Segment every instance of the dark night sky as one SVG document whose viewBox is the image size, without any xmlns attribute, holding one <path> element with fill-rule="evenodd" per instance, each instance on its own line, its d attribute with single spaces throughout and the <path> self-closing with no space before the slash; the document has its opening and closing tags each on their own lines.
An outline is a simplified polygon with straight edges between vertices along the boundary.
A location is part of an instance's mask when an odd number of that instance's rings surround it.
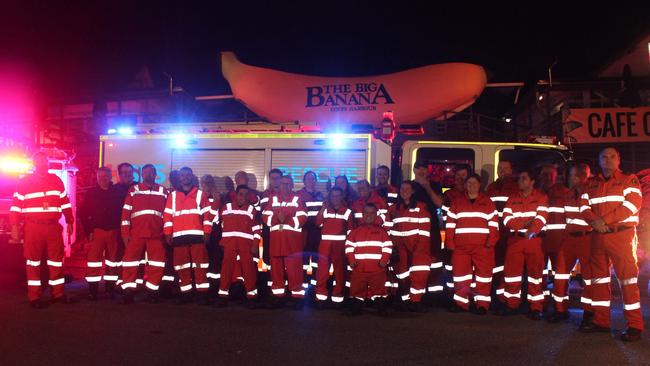
<svg viewBox="0 0 650 366">
<path fill-rule="evenodd" d="M 505 2 L 483 1 L 474 5 L 464 1 L 443 1 L 411 2 L 402 0 L 389 3 L 348 1 L 340 3 L 302 1 L 285 7 L 269 0 L 262 5 L 252 2 L 212 2 L 212 6 L 185 5 L 135 1 L 98 6 L 92 1 L 24 1 L 4 6 L 0 36 L 2 61 L 29 67 L 44 98 L 65 95 L 76 95 L 122 89 L 142 65 L 147 65 L 156 79 L 164 71 L 173 75 L 177 83 L 194 95 L 225 93 L 229 89 L 220 74 L 219 51 L 234 50 L 243 62 L 295 72 L 328 75 L 366 75 L 391 72 L 422 65 L 451 61 L 473 62 L 486 67 L 491 82 L 530 81 L 545 78 L 547 66 L 557 58 L 560 62 L 553 71 L 558 79 L 587 79 L 597 68 L 630 45 L 650 28 L 650 9 L 646 2 L 560 2 L 535 1 Z"/>
</svg>

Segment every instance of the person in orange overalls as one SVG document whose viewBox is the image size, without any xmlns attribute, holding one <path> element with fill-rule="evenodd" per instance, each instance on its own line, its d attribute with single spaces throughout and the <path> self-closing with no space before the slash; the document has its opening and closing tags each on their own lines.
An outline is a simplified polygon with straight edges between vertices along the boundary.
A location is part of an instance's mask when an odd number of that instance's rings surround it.
<svg viewBox="0 0 650 366">
<path fill-rule="evenodd" d="M 499 239 L 495 247 L 495 266 L 493 270 L 493 299 L 498 300 L 497 305 L 505 303 L 505 297 L 503 296 L 505 285 L 503 279 L 503 274 L 507 244 L 509 236 L 509 231 L 503 224 L 503 210 L 509 197 L 517 193 L 519 189 L 517 182 L 512 173 L 512 163 L 507 160 L 500 160 L 497 166 L 497 171 L 498 179 L 486 187 L 486 193 L 495 204 L 499 216 L 500 232 Z"/>
<path fill-rule="evenodd" d="M 41 267 L 47 264 L 49 275 L 49 284 L 51 288 L 52 303 L 69 303 L 73 301 L 64 294 L 64 283 L 63 262 L 64 252 L 63 231 L 59 221 L 62 214 L 65 218 L 67 235 L 72 235 L 74 223 L 71 204 L 65 190 L 63 182 L 55 174 L 49 174 L 49 161 L 46 153 L 40 152 L 32 156 L 35 169 L 34 173 L 23 178 L 19 181 L 10 210 L 11 236 L 14 242 L 20 242 L 19 223 L 21 219 L 25 221 L 24 233 L 24 255 L 26 259 L 27 285 L 28 298 L 32 307 L 38 309 L 45 307 L 46 303 L 41 300 L 42 291 L 44 286 L 41 282 Z"/>
<path fill-rule="evenodd" d="M 163 187 L 155 183 L 157 173 L 155 167 L 151 164 L 147 164 L 142 167 L 142 182 L 131 187 L 125 199 L 122 211 L 122 239 L 125 244 L 125 251 L 122 266 L 122 288 L 125 292 L 122 303 L 129 304 L 134 302 L 134 293 L 137 286 L 138 268 L 146 253 L 146 274 L 147 280 L 145 285 L 148 291 L 147 301 L 151 303 L 157 303 L 159 291 L 164 273 L 166 262 L 166 250 L 163 237 L 163 217 L 168 191 Z"/>
<path fill-rule="evenodd" d="M 291 297 L 294 301 L 294 310 L 301 310 L 304 305 L 305 290 L 303 286 L 302 253 L 304 243 L 302 233 L 303 226 L 307 219 L 307 213 L 304 205 L 297 194 L 292 191 L 293 181 L 290 176 L 282 176 L 279 193 L 271 195 L 268 202 L 262 212 L 263 220 L 270 229 L 270 254 L 272 289 L 272 296 L 269 304 L 269 308 L 279 308 L 282 304 L 282 300 L 285 295 L 287 285 Z M 286 280 L 288 285 L 284 284 Z"/>
<path fill-rule="evenodd" d="M 220 300 L 218 304 L 221 307 L 226 306 L 230 295 L 231 282 L 225 279 L 232 278 L 237 265 L 241 266 L 248 307 L 255 307 L 253 300 L 257 298 L 256 277 L 257 270 L 254 260 L 254 256 L 259 254 L 259 242 L 261 238 L 261 228 L 255 208 L 249 201 L 249 188 L 243 184 L 236 188 L 237 195 L 234 202 L 228 202 L 220 208 L 214 219 L 215 224 L 222 227 L 222 237 L 220 244 L 223 248 L 224 254 L 221 269 L 221 280 L 218 293 Z"/>
<path fill-rule="evenodd" d="M 406 181 L 401 184 L 399 202 L 390 207 L 389 218 L 391 225 L 390 235 L 399 253 L 399 259 L 395 269 L 397 278 L 400 282 L 400 289 L 403 301 L 407 301 L 407 307 L 409 311 L 420 312 L 425 311 L 421 303 L 422 297 L 426 292 L 431 260 L 430 245 L 430 233 L 431 217 L 424 203 L 416 200 L 414 196 L 414 182 Z"/>
<path fill-rule="evenodd" d="M 88 239 L 88 247 L 86 281 L 88 282 L 89 291 L 88 298 L 92 301 L 97 300 L 99 284 L 102 279 L 102 271 L 106 294 L 113 299 L 115 286 L 118 276 L 121 261 L 119 257 L 120 217 L 123 199 L 120 193 L 111 182 L 111 169 L 107 167 L 100 167 L 97 172 L 97 185 L 85 193 L 84 200 L 79 210 L 79 217 Z"/>
<path fill-rule="evenodd" d="M 354 218 L 350 209 L 344 203 L 342 189 L 333 186 L 329 198 L 317 214 L 315 224 L 321 228 L 321 237 L 319 246 L 318 269 L 316 273 L 316 304 L 317 308 L 323 308 L 328 296 L 329 267 L 332 266 L 335 282 L 332 288 L 331 301 L 337 307 L 341 305 L 344 300 L 344 293 L 346 278 L 345 243 L 347 235 L 353 227 Z"/>
<path fill-rule="evenodd" d="M 545 235 L 542 241 L 542 245 L 545 257 L 544 261 L 545 265 L 543 272 L 543 291 L 546 303 L 550 298 L 550 292 L 547 286 L 552 283 L 556 269 L 557 257 L 566 236 L 565 226 L 566 228 L 565 218 L 564 203 L 570 192 L 568 188 L 563 184 L 557 182 L 558 171 L 555 165 L 548 164 L 541 167 L 538 179 L 539 188 L 548 195 L 549 203 L 548 221 L 544 229 Z"/>
<path fill-rule="evenodd" d="M 511 315 L 518 314 L 518 309 L 521 302 L 523 275 L 527 272 L 527 299 L 530 306 L 529 318 L 533 320 L 541 320 L 542 316 L 544 295 L 542 289 L 542 276 L 544 261 L 541 238 L 544 226 L 547 220 L 548 210 L 548 199 L 544 192 L 534 189 L 535 175 L 529 170 L 522 170 L 519 175 L 518 183 L 520 190 L 517 194 L 510 196 L 504 209 L 504 224 L 510 231 L 504 268 L 505 296 L 507 309 L 503 310 L 502 315 Z"/>
<path fill-rule="evenodd" d="M 570 191 L 564 200 L 564 212 L 566 227 L 566 233 L 565 238 L 556 257 L 553 287 L 553 297 L 555 304 L 555 311 L 547 320 L 552 323 L 560 322 L 569 318 L 569 300 L 568 291 L 571 273 L 578 259 L 580 263 L 580 270 L 584 285 L 581 298 L 583 306 L 583 323 L 589 323 L 593 317 L 593 313 L 591 305 L 591 275 L 589 258 L 591 249 L 590 236 L 593 231 L 580 212 L 580 205 L 581 197 L 585 190 L 590 176 L 590 169 L 588 165 L 583 163 L 578 163 L 570 169 L 568 182 Z"/>
<path fill-rule="evenodd" d="M 477 315 L 486 315 L 491 301 L 490 293 L 494 263 L 494 246 L 498 239 L 499 232 L 498 215 L 494 204 L 489 197 L 480 191 L 481 179 L 477 174 L 471 174 L 466 180 L 465 197 L 453 201 L 447 213 L 446 234 L 446 246 L 453 251 L 452 256 L 455 304 L 451 308 L 451 312 L 469 311 L 470 302 L 474 302 Z M 473 298 L 471 286 L 472 281 L 476 284 Z"/>
<path fill-rule="evenodd" d="M 308 217 L 302 231 L 304 243 L 303 260 L 303 269 L 305 272 L 305 280 L 315 287 L 316 281 L 315 271 L 318 266 L 318 257 L 320 237 L 320 229 L 316 224 L 316 217 L 323 206 L 324 198 L 322 193 L 318 191 L 316 185 L 319 179 L 314 171 L 307 171 L 303 176 L 303 181 L 304 187 L 297 192 L 300 198 L 306 207 Z M 311 271 L 311 275 L 307 274 Z"/>
<path fill-rule="evenodd" d="M 454 200 L 462 200 L 465 196 L 465 181 L 470 173 L 471 167 L 465 163 L 454 168 L 454 186 L 443 193 L 443 204 L 441 208 L 442 216 L 444 222 L 447 222 L 447 213 Z M 447 290 L 447 296 L 452 297 L 454 293 L 453 266 L 451 259 L 452 257 L 452 249 L 447 246 L 446 243 L 443 243 L 442 258 L 445 270 L 445 283 Z"/>
<path fill-rule="evenodd" d="M 638 282 L 639 273 L 636 255 L 636 227 L 639 223 L 639 208 L 642 202 L 642 195 L 638 178 L 632 174 L 625 174 L 619 170 L 621 158 L 617 149 L 609 147 L 602 150 L 599 155 L 600 174 L 591 181 L 582 197 L 581 209 L 585 219 L 595 231 L 592 235 L 590 260 L 591 272 L 593 320 L 579 327 L 582 332 L 610 332 L 610 312 L 611 298 L 610 285 L 611 279 L 610 268 L 612 264 L 620 283 L 624 306 L 624 314 L 629 326 L 621 335 L 622 341 L 639 341 L 644 327 Z"/>
<path fill-rule="evenodd" d="M 179 300 L 180 305 L 192 301 L 191 292 L 194 287 L 198 293 L 202 294 L 201 301 L 205 305 L 209 304 L 207 272 L 209 265 L 208 255 L 205 244 L 209 238 L 212 228 L 212 217 L 210 213 L 211 207 L 206 194 L 196 186 L 195 177 L 190 167 L 184 167 L 179 170 L 180 186 L 178 190 L 173 191 L 167 198 L 163 219 L 164 223 L 163 229 L 167 244 L 173 246 L 173 256 L 174 268 L 179 276 L 181 296 Z"/>
<path fill-rule="evenodd" d="M 367 203 L 363 209 L 363 223 L 349 234 L 345 244 L 345 253 L 352 272 L 350 278 L 350 306 L 348 310 L 348 315 L 361 315 L 364 302 L 368 298 L 376 304 L 378 315 L 383 316 L 387 315 L 386 300 L 388 293 L 385 287 L 387 266 L 391 256 L 393 244 L 387 232 L 381 227 L 377 225 L 377 207 L 371 203 Z"/>
</svg>

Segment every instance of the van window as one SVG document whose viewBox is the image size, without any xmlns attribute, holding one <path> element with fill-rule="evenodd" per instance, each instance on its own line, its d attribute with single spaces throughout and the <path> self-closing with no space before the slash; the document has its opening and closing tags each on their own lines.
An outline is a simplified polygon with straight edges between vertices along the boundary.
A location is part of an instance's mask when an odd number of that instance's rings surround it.
<svg viewBox="0 0 650 366">
<path fill-rule="evenodd" d="M 563 182 L 565 178 L 567 165 L 564 157 L 559 151 L 535 149 L 526 149 L 516 148 L 514 149 L 505 149 L 499 151 L 499 161 L 503 160 L 507 160 L 511 162 L 513 167 L 513 171 L 516 175 L 521 169 L 528 168 L 539 168 L 544 165 L 548 164 L 555 165 L 558 169 L 558 182 Z"/>
<path fill-rule="evenodd" d="M 469 165 L 474 172 L 475 164 L 475 153 L 473 149 L 459 148 L 418 148 L 416 156 L 416 161 L 424 161 L 429 167 L 433 181 L 439 183 L 443 189 L 452 187 L 454 183 L 454 168 L 459 165 Z"/>
</svg>

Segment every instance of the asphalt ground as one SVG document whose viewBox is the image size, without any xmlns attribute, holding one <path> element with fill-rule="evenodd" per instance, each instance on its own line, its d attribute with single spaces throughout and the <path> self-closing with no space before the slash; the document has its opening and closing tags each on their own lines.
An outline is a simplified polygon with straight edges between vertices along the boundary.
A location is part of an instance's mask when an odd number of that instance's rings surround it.
<svg viewBox="0 0 650 366">
<path fill-rule="evenodd" d="M 156 305 L 139 301 L 132 305 L 122 305 L 118 300 L 102 299 L 96 302 L 84 301 L 69 305 L 55 304 L 40 310 L 31 309 L 22 288 L 4 286 L 0 291 L 0 365 L 318 365 L 476 365 L 480 364 L 537 365 L 557 364 L 566 365 L 650 365 L 650 338 L 647 331 L 642 341 L 630 344 L 617 339 L 624 327 L 620 298 L 614 302 L 612 334 L 582 334 L 576 330 L 582 315 L 579 309 L 572 310 L 570 322 L 558 324 L 530 320 L 524 316 L 501 317 L 496 315 L 478 316 L 470 313 L 452 314 L 442 309 L 434 308 L 425 313 L 392 312 L 388 318 L 377 317 L 373 308 L 366 308 L 361 317 L 348 317 L 335 310 L 318 310 L 308 307 L 298 311 L 288 307 L 276 310 L 260 309 L 251 310 L 233 303 L 227 309 L 195 304 L 178 305 L 170 299 Z M 65 286 L 68 294 L 81 298 L 85 297 L 85 284 L 79 280 Z M 650 305 L 646 296 L 643 300 L 645 318 L 648 322 Z"/>
<path fill-rule="evenodd" d="M 172 299 L 153 304 L 143 303 L 141 295 L 133 305 L 121 305 L 119 297 L 113 300 L 104 297 L 96 302 L 86 301 L 86 282 L 75 280 L 66 285 L 66 292 L 82 301 L 69 305 L 56 304 L 40 310 L 31 309 L 26 297 L 24 266 L 20 247 L 0 245 L 0 365 L 317 365 L 550 365 L 650 365 L 650 331 L 645 332 L 642 341 L 630 344 L 617 339 L 625 327 L 620 296 L 615 293 L 612 312 L 612 332 L 608 334 L 583 334 L 576 331 L 583 313 L 578 308 L 579 293 L 575 281 L 571 292 L 572 306 L 570 322 L 558 324 L 530 320 L 523 316 L 501 317 L 491 314 L 481 317 L 470 313 L 452 314 L 441 308 L 431 308 L 424 314 L 392 311 L 388 318 L 377 317 L 373 308 L 366 308 L 360 317 L 348 317 L 335 310 L 316 310 L 310 307 L 297 311 L 288 307 L 276 310 L 260 309 L 251 310 L 234 303 L 225 309 L 195 304 L 177 305 Z M 646 325 L 650 316 L 650 301 L 645 290 L 641 299 Z M 647 278 L 639 281 L 647 287 Z"/>
</svg>

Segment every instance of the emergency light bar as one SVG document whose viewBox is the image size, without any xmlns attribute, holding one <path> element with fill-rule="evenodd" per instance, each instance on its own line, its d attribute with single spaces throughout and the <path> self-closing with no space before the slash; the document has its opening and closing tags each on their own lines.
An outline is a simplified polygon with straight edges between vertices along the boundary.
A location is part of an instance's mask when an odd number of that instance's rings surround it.
<svg viewBox="0 0 650 366">
<path fill-rule="evenodd" d="M 32 162 L 28 159 L 20 157 L 8 156 L 0 157 L 0 169 L 3 173 L 14 174 L 25 174 L 30 172 L 33 168 Z"/>
</svg>

